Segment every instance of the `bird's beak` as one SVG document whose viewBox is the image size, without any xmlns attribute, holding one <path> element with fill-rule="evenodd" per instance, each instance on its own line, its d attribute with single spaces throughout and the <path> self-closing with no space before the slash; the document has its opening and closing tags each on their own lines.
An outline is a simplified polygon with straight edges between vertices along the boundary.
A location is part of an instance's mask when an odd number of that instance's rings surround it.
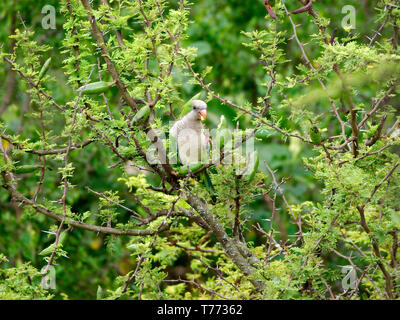
<svg viewBox="0 0 400 320">
<path fill-rule="evenodd" d="M 206 119 L 207 115 L 207 114 L 206 110 L 203 110 L 199 111 L 198 115 L 198 119 L 202 121 L 204 121 Z"/>
</svg>

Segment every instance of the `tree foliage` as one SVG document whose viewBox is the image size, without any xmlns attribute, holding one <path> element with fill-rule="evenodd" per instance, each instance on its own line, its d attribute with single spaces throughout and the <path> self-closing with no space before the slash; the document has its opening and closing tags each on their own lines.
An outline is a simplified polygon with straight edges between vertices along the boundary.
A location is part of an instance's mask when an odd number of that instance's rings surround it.
<svg viewBox="0 0 400 320">
<path fill-rule="evenodd" d="M 400 62 L 399 41 L 400 7 L 392 0 L 364 1 L 364 8 L 357 8 L 355 28 L 343 28 L 341 8 L 350 2 L 338 0 L 328 4 L 318 1 L 211 1 L 119 0 L 109 1 L 67 0 L 52 3 L 56 8 L 56 29 L 43 29 L 41 8 L 49 2 L 41 1 L 30 11 L 25 3 L 8 0 L 1 4 L 0 16 L 7 26 L 0 31 L 1 50 L 0 161 L 1 184 L 0 197 L 0 299 L 75 299 L 79 298 L 120 299 L 396 299 L 400 297 L 398 238 L 400 220 L 399 103 Z M 209 154 L 221 160 L 183 173 L 172 160 L 173 154 L 167 139 L 171 122 L 182 116 L 193 98 L 207 101 L 209 109 L 208 128 L 228 127 L 233 142 L 233 163 L 223 150 Z M 256 175 L 244 174 L 250 165 L 249 156 L 239 148 L 253 145 L 261 157 Z M 215 189 L 216 202 L 195 175 L 207 168 Z M 56 290 L 45 290 L 41 284 L 53 266 L 56 270 Z M 356 277 L 347 280 L 343 266 Z M 160 161 L 152 161 L 149 153 Z"/>
</svg>

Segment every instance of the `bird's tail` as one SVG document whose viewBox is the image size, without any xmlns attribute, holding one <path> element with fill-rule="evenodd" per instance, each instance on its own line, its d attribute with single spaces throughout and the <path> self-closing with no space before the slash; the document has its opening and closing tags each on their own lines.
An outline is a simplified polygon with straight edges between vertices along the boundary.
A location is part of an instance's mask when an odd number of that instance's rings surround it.
<svg viewBox="0 0 400 320">
<path fill-rule="evenodd" d="M 206 170 L 200 173 L 200 178 L 210 195 L 212 200 L 212 203 L 215 204 L 216 200 L 217 200 L 215 191 L 209 175 L 207 171 Z"/>
</svg>

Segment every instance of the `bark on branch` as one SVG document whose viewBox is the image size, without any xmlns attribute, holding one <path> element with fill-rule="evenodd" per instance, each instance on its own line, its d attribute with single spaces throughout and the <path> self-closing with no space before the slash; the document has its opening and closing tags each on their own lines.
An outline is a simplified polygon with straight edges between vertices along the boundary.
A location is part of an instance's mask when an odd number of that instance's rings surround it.
<svg viewBox="0 0 400 320">
<path fill-rule="evenodd" d="M 233 240 L 229 238 L 223 227 L 216 217 L 212 214 L 200 199 L 194 195 L 186 188 L 186 193 L 187 201 L 192 208 L 197 211 L 207 224 L 208 225 L 227 255 L 243 273 L 245 275 L 250 277 L 250 281 L 253 285 L 257 291 L 261 292 L 265 286 L 263 282 L 255 278 L 256 270 L 243 256 L 241 252 L 238 247 Z"/>
</svg>

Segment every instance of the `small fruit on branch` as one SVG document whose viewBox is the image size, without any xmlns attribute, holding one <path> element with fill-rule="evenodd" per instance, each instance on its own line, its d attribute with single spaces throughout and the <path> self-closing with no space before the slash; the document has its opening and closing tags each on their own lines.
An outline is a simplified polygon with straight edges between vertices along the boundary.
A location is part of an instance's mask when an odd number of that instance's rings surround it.
<svg viewBox="0 0 400 320">
<path fill-rule="evenodd" d="M 51 60 L 51 58 L 48 58 L 44 64 L 43 65 L 41 69 L 39 74 L 38 79 L 40 81 L 44 75 L 45 75 L 49 68 Z"/>
<path fill-rule="evenodd" d="M 99 81 L 98 82 L 90 83 L 86 85 L 80 87 L 78 90 L 79 91 L 83 90 L 82 93 L 85 94 L 98 94 L 103 93 L 109 90 L 109 88 L 115 84 L 115 82 L 111 82 Z"/>
<path fill-rule="evenodd" d="M 132 125 L 139 125 L 144 123 L 148 118 L 150 114 L 150 107 L 147 105 L 146 105 L 143 107 L 137 112 L 132 120 Z"/>
</svg>

